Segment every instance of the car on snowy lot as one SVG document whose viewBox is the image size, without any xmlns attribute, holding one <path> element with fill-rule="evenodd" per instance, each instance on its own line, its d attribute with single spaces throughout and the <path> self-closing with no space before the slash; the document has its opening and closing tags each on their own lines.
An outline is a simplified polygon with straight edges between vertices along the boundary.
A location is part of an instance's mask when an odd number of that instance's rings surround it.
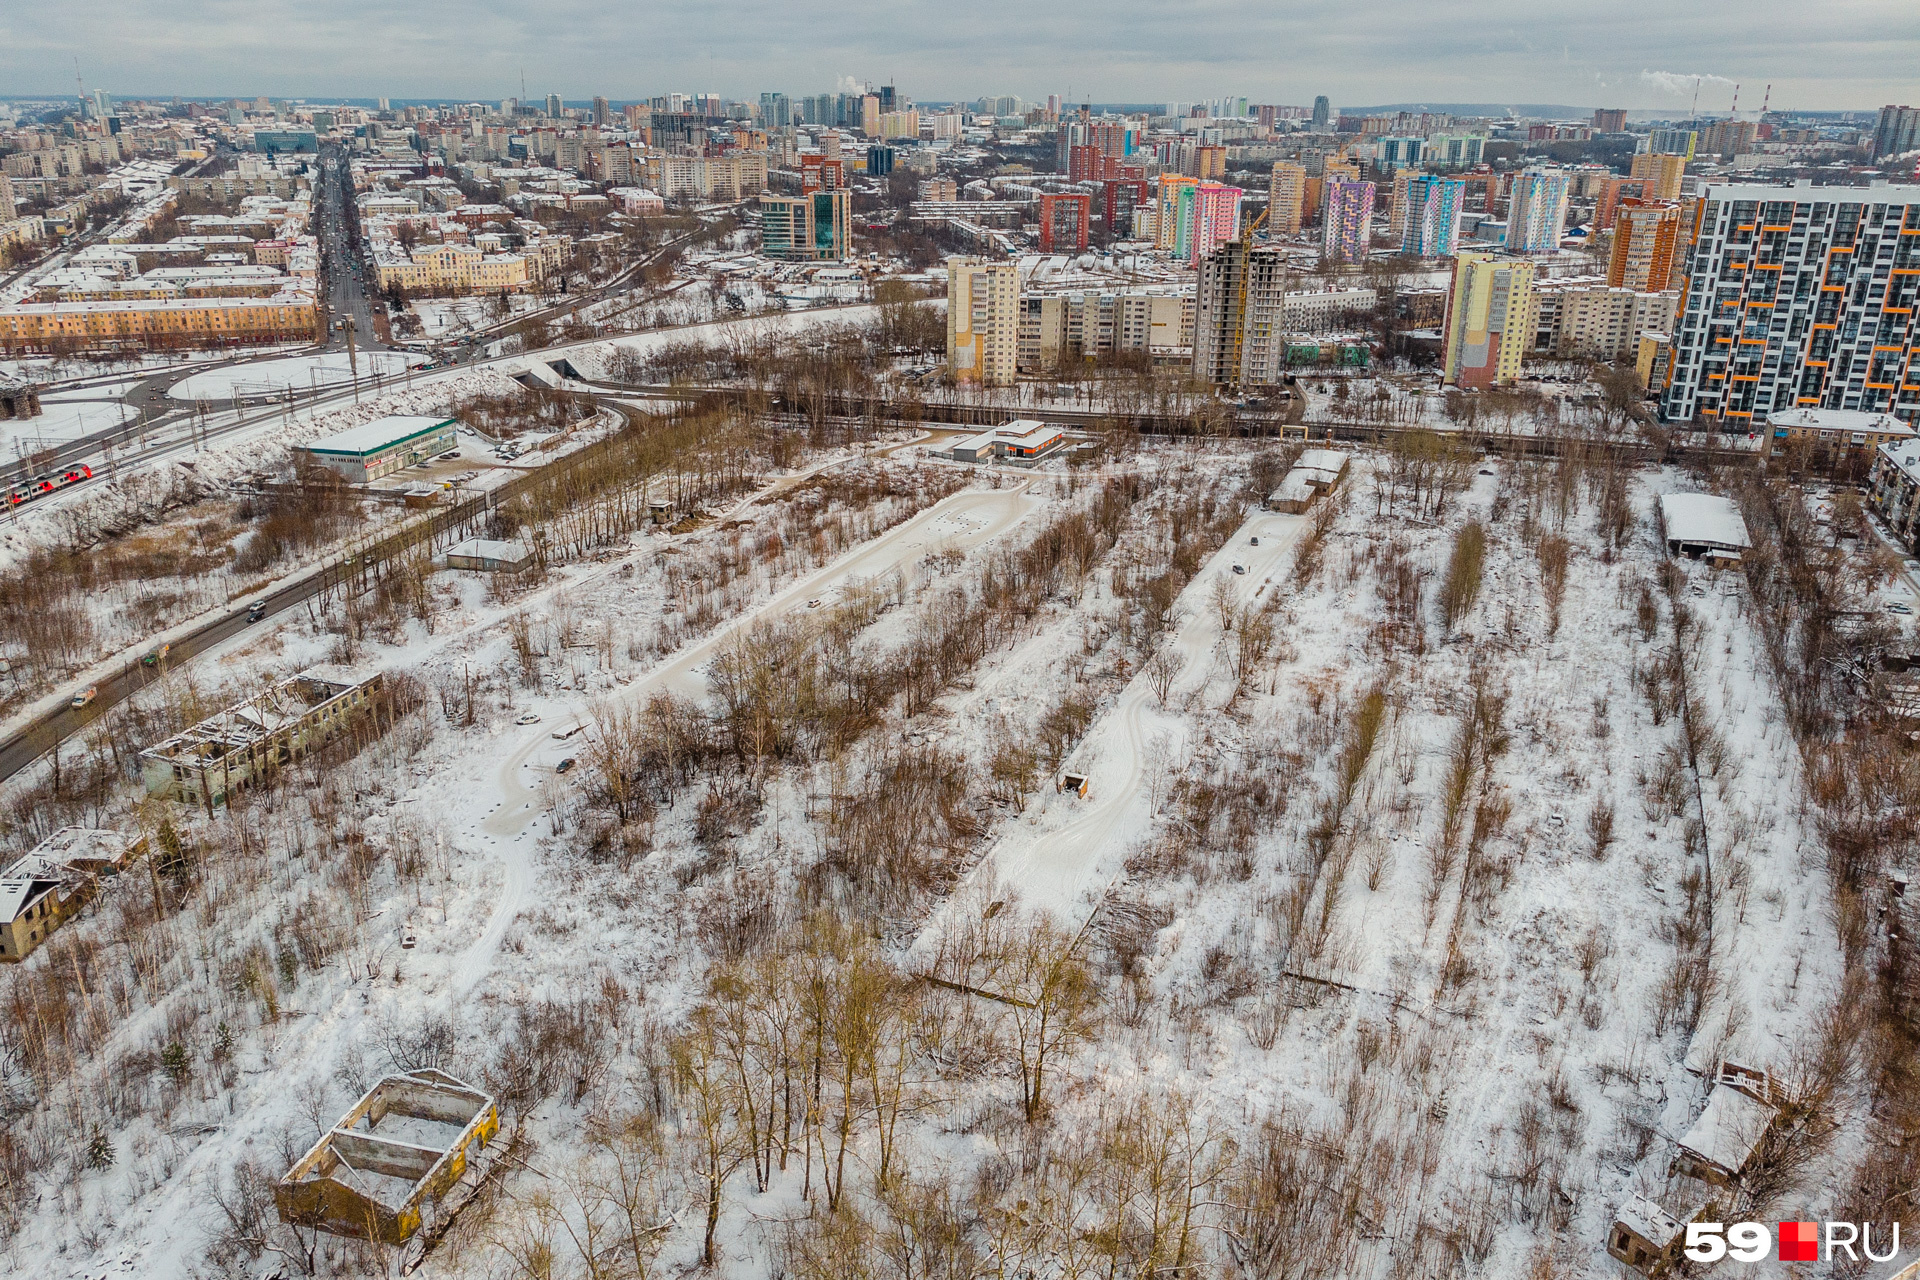
<svg viewBox="0 0 1920 1280">
<path fill-rule="evenodd" d="M 519 725 L 532 725 L 540 722 L 541 717 L 537 712 L 529 711 L 524 713 L 516 719 L 515 723 Z"/>
<path fill-rule="evenodd" d="M 1886 606 L 1888 612 L 1901 615 L 1911 615 L 1914 611 L 1908 604 L 1898 601 L 1891 602 Z"/>
<path fill-rule="evenodd" d="M 824 602 L 819 598 L 814 598 L 807 601 L 806 607 L 811 610 L 820 608 Z"/>
<path fill-rule="evenodd" d="M 1232 567 L 1232 572 L 1237 575 L 1243 575 L 1247 572 L 1245 566 L 1240 564 L 1234 564 Z"/>
<path fill-rule="evenodd" d="M 1256 547 L 1260 545 L 1260 541 L 1258 536 L 1254 536 L 1250 538 L 1250 545 Z"/>
<path fill-rule="evenodd" d="M 560 761 L 556 766 L 555 770 L 556 774 L 564 774 L 568 772 L 575 766 L 576 760 L 571 756 Z"/>
</svg>

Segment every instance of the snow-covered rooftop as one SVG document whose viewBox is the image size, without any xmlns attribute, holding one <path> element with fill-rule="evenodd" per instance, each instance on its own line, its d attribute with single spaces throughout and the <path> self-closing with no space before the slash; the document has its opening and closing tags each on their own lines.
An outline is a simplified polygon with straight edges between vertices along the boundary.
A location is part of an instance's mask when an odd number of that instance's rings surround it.
<svg viewBox="0 0 1920 1280">
<path fill-rule="evenodd" d="M 1768 421 L 1771 426 L 1838 432 L 1870 432 L 1905 437 L 1916 436 L 1914 428 L 1889 413 L 1842 409 L 1807 408 L 1788 409 L 1771 415 Z"/>
<path fill-rule="evenodd" d="M 1678 1145 L 1705 1162 L 1736 1174 L 1745 1164 L 1773 1119 L 1774 1110 L 1745 1092 L 1726 1084 L 1716 1084 L 1701 1115 L 1681 1138 Z"/>
<path fill-rule="evenodd" d="M 313 451 L 333 453 L 369 453 L 453 422 L 451 418 L 428 415 L 395 415 L 375 419 L 330 436 L 310 442 L 305 448 Z"/>
<path fill-rule="evenodd" d="M 1736 505 L 1729 499 L 1713 494 L 1661 494 L 1660 505 L 1666 540 L 1671 544 L 1685 544 L 1743 551 L 1752 545 L 1747 529 Z"/>
<path fill-rule="evenodd" d="M 1616 1214 L 1616 1221 L 1642 1238 L 1663 1249 L 1683 1229 L 1680 1220 L 1650 1199 L 1635 1192 L 1621 1207 Z"/>
</svg>

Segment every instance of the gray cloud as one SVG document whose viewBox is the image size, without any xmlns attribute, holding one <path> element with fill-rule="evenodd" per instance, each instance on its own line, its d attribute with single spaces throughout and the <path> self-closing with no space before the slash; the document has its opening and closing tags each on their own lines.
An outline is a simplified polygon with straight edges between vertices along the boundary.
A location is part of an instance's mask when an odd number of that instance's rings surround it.
<svg viewBox="0 0 1920 1280">
<path fill-rule="evenodd" d="M 922 100 L 1011 92 L 1031 99 L 1055 92 L 1105 101 L 1194 100 L 1234 93 L 1259 101 L 1303 104 L 1322 91 L 1348 104 L 1399 101 L 1525 101 L 1679 109 L 1702 79 L 1701 107 L 1724 111 L 1735 81 L 1755 107 L 1771 81 L 1774 106 L 1834 109 L 1913 100 L 1920 55 L 1920 10 L 1909 0 L 1747 0 L 1675 4 L 1670 0 L 1489 0 L 1473 5 L 1422 0 L 1304 0 L 1268 7 L 1214 0 L 1058 0 L 1046 5 L 1000 0 L 874 6 L 829 0 L 614 7 L 586 0 L 424 0 L 402 7 L 362 0 L 95 0 L 80 6 L 0 0 L 0 88 L 15 94 L 72 92 L 75 54 L 88 84 L 123 94 L 440 97 L 493 99 L 518 93 L 523 69 L 529 94 L 629 98 L 674 90 L 743 96 L 768 88 L 796 94 L 829 91 L 845 77 L 896 84 Z"/>
</svg>

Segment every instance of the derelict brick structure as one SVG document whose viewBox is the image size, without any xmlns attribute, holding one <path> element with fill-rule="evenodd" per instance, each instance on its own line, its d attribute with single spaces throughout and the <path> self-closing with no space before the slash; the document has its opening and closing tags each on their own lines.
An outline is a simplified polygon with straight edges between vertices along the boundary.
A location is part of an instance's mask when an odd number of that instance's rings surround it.
<svg viewBox="0 0 1920 1280">
<path fill-rule="evenodd" d="M 436 1225 L 441 1203 L 500 1128 L 496 1100 L 442 1071 L 425 1069 L 381 1079 L 275 1186 L 275 1201 L 282 1220 L 340 1235 L 400 1246 L 424 1226 Z"/>
</svg>

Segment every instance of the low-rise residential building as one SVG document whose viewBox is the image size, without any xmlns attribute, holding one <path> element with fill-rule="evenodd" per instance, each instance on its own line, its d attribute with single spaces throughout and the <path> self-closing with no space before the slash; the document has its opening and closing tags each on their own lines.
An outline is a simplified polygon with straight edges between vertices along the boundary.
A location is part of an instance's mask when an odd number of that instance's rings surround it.
<svg viewBox="0 0 1920 1280">
<path fill-rule="evenodd" d="M 376 282 L 381 291 L 397 288 L 411 293 L 484 294 L 523 292 L 533 284 L 528 258 L 516 253 L 488 253 L 470 244 L 444 243 L 421 247 L 410 253 L 395 243 L 376 255 L 374 263 Z"/>
<path fill-rule="evenodd" d="M 1870 503 L 1880 517 L 1911 552 L 1920 541 L 1920 483 L 1920 440 L 1910 439 L 1883 443 L 1875 449 L 1867 483 Z"/>
<path fill-rule="evenodd" d="M 162 299 L 28 303 L 0 308 L 0 351 L 25 353 L 73 350 L 139 349 L 145 347 L 190 347 L 291 340 L 312 338 L 316 325 L 316 300 L 312 289 L 291 285 L 269 297 L 222 297 L 172 300 Z"/>
<path fill-rule="evenodd" d="M 1825 453 L 1829 463 L 1841 462 L 1851 457 L 1864 460 L 1886 446 L 1915 440 L 1919 435 L 1914 428 L 1890 413 L 1839 409 L 1798 408 L 1772 413 L 1766 426 L 1769 457 L 1782 455 L 1797 447 Z"/>
<path fill-rule="evenodd" d="M 146 838 L 115 831 L 67 826 L 0 871 L 0 962 L 15 963 L 25 958 L 97 895 L 101 882 L 146 853 Z"/>
</svg>

